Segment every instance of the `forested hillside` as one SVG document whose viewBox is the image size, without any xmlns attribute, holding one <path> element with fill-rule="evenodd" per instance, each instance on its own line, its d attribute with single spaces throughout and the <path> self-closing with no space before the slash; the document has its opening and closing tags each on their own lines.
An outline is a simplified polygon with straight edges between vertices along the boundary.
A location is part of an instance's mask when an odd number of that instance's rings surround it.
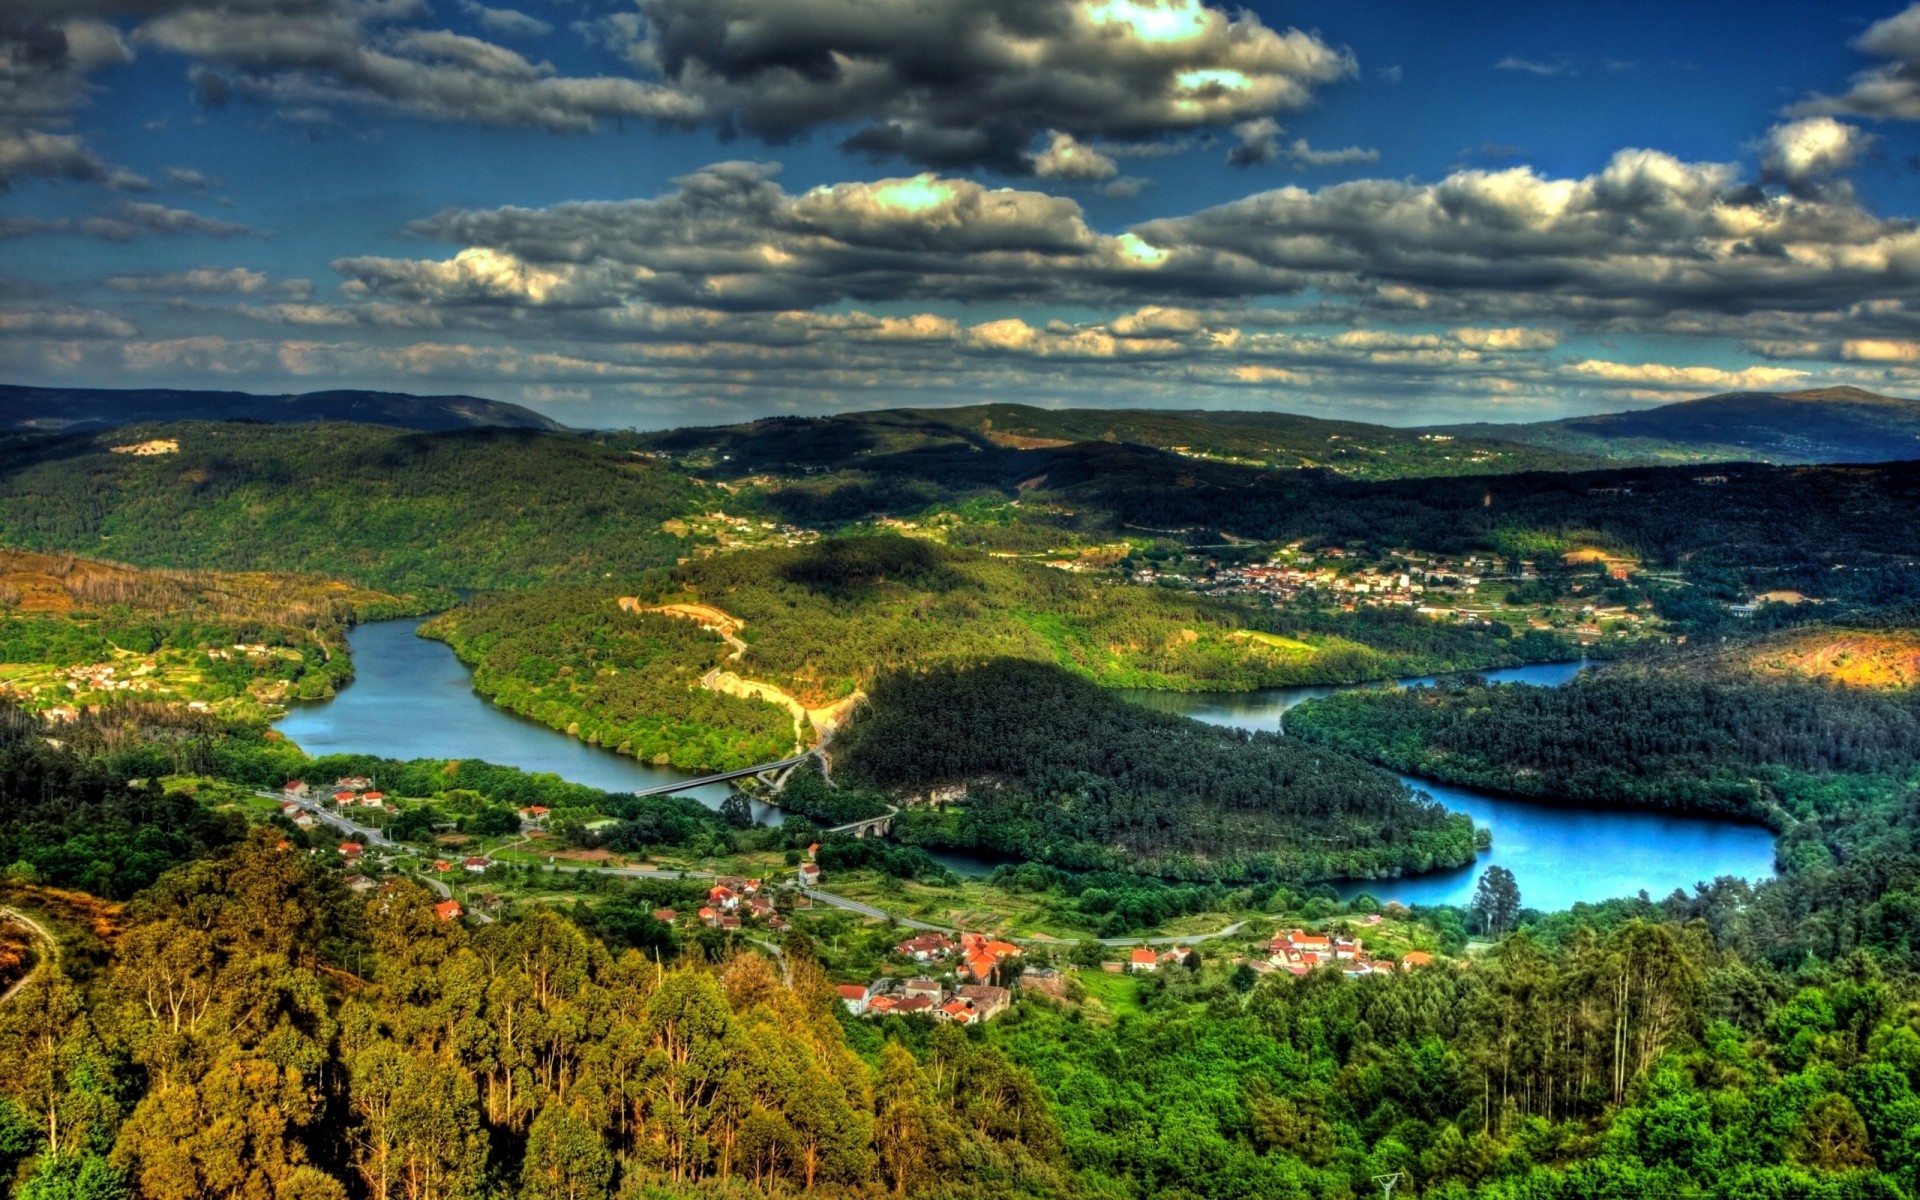
<svg viewBox="0 0 1920 1200">
<path fill-rule="evenodd" d="M 0 550 L 0 695 L 37 712 L 68 716 L 80 709 L 141 701 L 191 705 L 258 720 L 294 700 L 326 698 L 353 675 L 345 635 L 353 622 L 406 611 L 412 602 L 318 576 L 145 569 L 95 559 Z"/>
<path fill-rule="evenodd" d="M 1470 630 L 1418 620 L 1301 621 L 1267 608 L 1163 589 L 1133 586 L 899 536 L 834 539 L 809 547 L 716 557 L 675 567 L 649 594 L 661 600 L 692 599 L 715 605 L 746 621 L 744 669 L 789 683 L 804 693 L 831 698 L 884 671 L 951 660 L 970 661 L 1006 656 L 1053 662 L 1108 685 L 1195 690 L 1239 690 L 1306 682 L 1334 682 L 1502 665 L 1568 656 L 1570 647 L 1548 635 L 1514 638 L 1508 630 Z"/>
<path fill-rule="evenodd" d="M 1474 857 L 1471 822 L 1416 796 L 1397 779 L 1349 757 L 1273 735 L 1225 729 L 1131 705 L 1056 667 L 999 659 L 971 669 L 941 667 L 885 677 L 874 686 L 868 710 L 844 737 L 835 758 L 844 774 L 882 787 L 923 794 L 934 785 L 969 783 L 965 802 L 949 812 L 911 810 L 900 819 L 898 835 L 911 842 L 978 847 L 1074 868 L 1129 867 L 1172 878 L 1207 879 L 1373 877 L 1462 865 Z"/>
<path fill-rule="evenodd" d="M 1020 404 L 987 404 L 940 409 L 889 409 L 812 418 L 771 418 L 742 425 L 674 430 L 642 436 L 645 445 L 688 461 L 752 469 L 861 467 L 858 460 L 879 455 L 936 455 L 961 449 L 978 452 L 1047 450 L 1082 442 L 1128 443 L 1177 452 L 1190 458 L 1281 469 L 1323 467 L 1359 478 L 1378 479 L 1533 470 L 1564 470 L 1601 465 L 1601 459 L 1500 439 L 1495 426 L 1474 437 L 1423 436 L 1418 431 L 1273 412 L 1243 411 L 1103 409 L 1046 409 Z M 1020 456 L 997 454 L 990 461 L 1016 463 Z"/>
<path fill-rule="evenodd" d="M 473 687 L 498 705 L 594 744 L 650 762 L 692 770 L 728 770 L 777 759 L 793 752 L 794 722 L 786 711 L 768 703 L 725 695 L 700 686 L 700 679 L 721 661 L 724 643 L 690 621 L 656 613 L 626 611 L 617 604 L 618 588 L 558 586 L 490 597 L 469 604 L 422 627 L 424 635 L 443 638 L 473 670 Z"/>
<path fill-rule="evenodd" d="M 516 430 L 478 430 L 427 435 L 371 425 L 313 424 L 281 426 L 188 423 L 61 437 L 17 437 L 0 442 L 0 542 L 36 549 L 82 551 L 145 565 L 203 569 L 316 571 L 393 591 L 505 586 L 673 563 L 683 545 L 659 525 L 698 504 L 699 489 L 683 475 L 584 438 Z M 147 453 L 114 452 L 114 446 L 146 447 Z"/>
<path fill-rule="evenodd" d="M 316 421 L 372 423 L 435 432 L 484 426 L 556 430 L 563 426 L 523 406 L 470 396 L 424 396 L 365 390 L 341 390 L 296 394 L 261 395 L 239 392 L 139 388 L 121 389 L 64 388 L 0 385 L 0 428 L 21 431 L 61 432 L 140 424 L 186 421 L 243 421 L 281 423 Z"/>
<path fill-rule="evenodd" d="M 1425 688 L 1355 691 L 1308 702 L 1288 714 L 1288 731 L 1305 741 L 1358 753 L 1409 772 L 1515 794 L 1604 803 L 1735 813 L 1783 823 L 1826 815 L 1822 801 L 1848 780 L 1874 776 L 1903 780 L 1920 768 L 1920 692 L 1881 692 L 1641 664 L 1616 664 L 1554 688 L 1486 684 L 1471 677 Z"/>
<path fill-rule="evenodd" d="M 1079 1001 L 1022 990 L 1011 1012 L 970 1031 L 909 1017 L 860 1022 L 845 1013 L 806 933 L 789 936 L 778 961 L 707 930 L 656 960 L 616 933 L 649 892 L 616 887 L 586 904 L 537 904 L 480 927 L 439 918 L 429 891 L 401 878 L 355 896 L 327 861 L 230 827 L 203 843 L 163 849 L 164 873 L 126 906 L 66 931 L 58 962 L 39 949 L 24 988 L 0 1001 L 0 1187 L 19 1197 L 193 1200 L 209 1195 L 551 1200 L 649 1196 L 997 1197 L 1359 1197 L 1378 1176 L 1399 1172 L 1399 1193 L 1447 1200 L 1742 1199 L 1902 1200 L 1916 1182 L 1911 1133 L 1920 1118 L 1920 1010 L 1903 978 L 1920 948 L 1890 941 L 1891 904 L 1860 925 L 1789 878 L 1752 889 L 1730 881 L 1661 903 L 1626 901 L 1538 920 L 1473 962 L 1350 981 L 1334 971 L 1260 979 L 1198 954 L 1131 983 L 1129 1016 L 1097 1019 Z M 67 803 L 89 776 L 129 789 L 106 756 L 82 762 L 29 737 L 0 759 L 5 798 L 36 789 L 79 830 L 88 820 Z M 80 900 L 27 885 L 11 871 L 7 903 L 81 913 Z M 1911 820 L 1868 856 L 1882 872 L 1916 863 Z"/>
<path fill-rule="evenodd" d="M 1638 410 L 1515 425 L 1477 424 L 1447 427 L 1445 432 L 1464 437 L 1497 437 L 1545 450 L 1647 461 L 1763 461 L 1781 463 L 1882 462 L 1920 458 L 1920 401 L 1882 395 L 1850 385 L 1792 392 L 1735 392 Z"/>
<path fill-rule="evenodd" d="M 896 536 L 868 536 L 695 560 L 633 584 L 552 587 L 478 597 L 426 626 L 425 633 L 446 640 L 475 671 L 475 687 L 506 708 L 622 752 L 691 769 L 724 769 L 779 757 L 793 744 L 791 717 L 771 704 L 722 696 L 698 684 L 711 669 L 778 686 L 813 708 L 841 700 L 886 671 L 1009 657 L 1056 664 L 1107 686 L 1232 691 L 1300 683 L 1340 682 L 1517 664 L 1572 656 L 1572 644 L 1541 630 L 1517 636 L 1504 627 L 1472 628 L 1384 610 L 1358 614 L 1293 613 L 1160 588 L 1134 586 Z M 703 603 L 741 622 L 742 654 L 687 620 L 622 607 L 627 595 L 633 608 Z"/>
</svg>

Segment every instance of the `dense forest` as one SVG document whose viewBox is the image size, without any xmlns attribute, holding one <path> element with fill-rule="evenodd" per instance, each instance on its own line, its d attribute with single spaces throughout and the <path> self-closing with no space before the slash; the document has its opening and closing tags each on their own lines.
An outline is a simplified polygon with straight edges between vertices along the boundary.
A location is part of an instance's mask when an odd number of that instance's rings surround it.
<svg viewBox="0 0 1920 1200">
<path fill-rule="evenodd" d="M 1178 879 L 1373 877 L 1462 865 L 1474 857 L 1471 822 L 1422 800 L 1390 775 L 1348 757 L 1273 735 L 1225 729 L 1137 707 L 1057 668 L 1003 658 L 975 668 L 940 667 L 888 676 L 874 685 L 869 709 L 837 744 L 836 765 L 851 779 L 905 792 L 924 792 L 934 785 L 968 783 L 966 802 L 950 810 L 908 809 L 896 823 L 896 835 L 910 842 L 979 847 L 1075 868 L 1128 867 Z"/>
<path fill-rule="evenodd" d="M 0 542 L 35 549 L 77 549 L 147 565 L 206 569 L 315 571 L 394 591 L 510 586 L 674 562 L 683 544 L 660 527 L 700 503 L 700 489 L 684 475 L 586 438 L 521 430 L 481 429 L 431 434 L 360 424 L 181 423 L 57 437 L 38 435 L 0 439 Z M 173 442 L 176 450 L 153 454 L 112 453 L 111 446 Z"/>
<path fill-rule="evenodd" d="M 1611 546 L 1652 564 L 1730 573 L 1747 585 L 1796 586 L 1826 573 L 1826 595 L 1836 562 L 1855 572 L 1905 565 L 1920 549 L 1906 514 L 1920 498 L 1920 465 L 1777 467 L 1746 463 L 1688 466 L 1392 478 L 1335 464 L 1280 471 L 1240 462 L 1203 460 L 1122 440 L 1065 440 L 1092 432 L 1084 422 L 1058 425 L 1062 438 L 1012 439 L 1028 449 L 998 443 L 984 433 L 902 410 L 857 420 L 770 420 L 724 430 L 681 430 L 645 439 L 699 476 L 748 484 L 742 499 L 804 525 L 833 526 L 883 513 L 910 514 L 986 500 L 1019 501 L 1016 523 L 1037 530 L 1037 545 L 1144 532 L 1211 544 L 1222 532 L 1262 542 L 1304 540 L 1378 549 L 1408 546 L 1439 553 L 1492 552 L 1520 557 L 1554 554 L 1575 544 Z"/>
<path fill-rule="evenodd" d="M 813 704 L 839 698 L 880 672 L 901 667 L 1009 656 L 1052 662 L 1111 686 L 1142 686 L 1176 690 L 1228 690 L 1506 666 L 1572 655 L 1571 645 L 1551 635 L 1436 623 L 1403 613 L 1297 614 L 1165 589 L 1132 586 L 896 535 L 835 538 L 806 546 L 743 552 L 688 562 L 632 585 L 642 603 L 698 602 L 719 608 L 743 622 L 747 652 L 735 670 L 779 684 Z M 524 678 L 578 664 L 538 650 L 551 637 L 563 643 L 639 625 L 644 617 L 616 612 L 620 585 L 552 593 L 533 591 L 493 596 L 455 611 L 432 628 L 458 646 L 471 640 L 468 629 L 521 636 L 520 646 L 547 661 L 526 664 Z M 596 635 L 579 623 L 589 619 L 609 628 Z M 704 634 L 718 661 L 719 640 Z"/>
<path fill-rule="evenodd" d="M 1364 755 L 1400 770 L 1514 794 L 1592 802 L 1735 813 L 1783 823 L 1820 816 L 1822 803 L 1845 786 L 1862 787 L 1861 777 L 1905 778 L 1920 767 L 1920 693 L 1846 688 L 1800 680 L 1762 680 L 1734 672 L 1677 669 L 1656 663 L 1620 663 L 1582 675 L 1558 688 L 1487 684 L 1476 676 L 1444 681 L 1433 687 L 1353 691 L 1308 702 L 1288 713 L 1288 731 L 1303 740 Z"/>
<path fill-rule="evenodd" d="M 1776 853 L 1782 875 L 1757 887 L 1726 879 L 1666 902 L 1673 915 L 1707 921 L 1718 943 L 1753 961 L 1789 971 L 1813 960 L 1833 962 L 1859 950 L 1910 971 L 1920 951 L 1920 735 L 1920 700 L 1912 689 L 1875 690 L 1749 675 L 1727 664 L 1716 651 L 1683 670 L 1657 664 L 1617 664 L 1553 689 L 1462 680 L 1434 688 L 1353 692 L 1301 705 L 1287 715 L 1290 736 L 1438 778 L 1543 798 L 1717 811 L 1766 821 L 1780 832 Z"/>
<path fill-rule="evenodd" d="M 1885 946 L 1774 962 L 1741 949 L 1783 882 L 1591 907 L 1538 920 L 1473 963 L 1349 981 L 1335 972 L 1262 980 L 1196 953 L 1133 985 L 1134 1014 L 1095 1022 L 1073 1001 L 1024 992 L 1009 1015 L 966 1032 L 912 1017 L 865 1023 L 846 1016 L 805 932 L 790 936 L 778 961 L 706 934 L 678 946 L 643 911 L 675 885 L 605 891 L 589 905 L 538 905 L 475 929 L 436 917 L 430 892 L 402 879 L 355 897 L 322 858 L 279 847 L 272 833 L 187 851 L 109 921 L 73 933 L 0 1008 L 0 1189 L 25 1199 L 196 1200 L 201 1196 L 519 1198 L 766 1196 L 1354 1198 L 1398 1172 L 1397 1195 L 1464 1200 L 1746 1199 L 1899 1200 L 1914 1193 L 1920 1102 L 1920 1011 L 1902 977 L 1912 958 Z M 12 796 L 33 778 L 10 756 L 0 760 Z M 10 903 L 57 902 L 15 879 Z"/>
<path fill-rule="evenodd" d="M 834 468 L 877 455 L 938 455 L 961 451 L 993 455 L 1000 461 L 1019 461 L 1004 451 L 1056 448 L 1078 442 L 1122 442 L 1176 451 L 1192 457 L 1273 468 L 1330 467 L 1366 479 L 1498 473 L 1519 470 L 1565 470 L 1604 465 L 1603 459 L 1500 439 L 1497 434 L 1435 439 L 1411 430 L 1274 412 L 1186 410 L 1044 409 L 1027 405 L 997 403 L 941 409 L 897 409 L 838 414 L 817 418 L 775 417 L 736 426 L 679 429 L 641 436 L 640 443 L 688 462 L 713 466 L 723 463 L 752 471 Z"/>
<path fill-rule="evenodd" d="M 423 633 L 444 639 L 473 671 L 473 687 L 496 704 L 585 740 L 652 763 L 690 770 L 727 770 L 777 759 L 793 752 L 794 724 L 788 712 L 772 704 L 729 696 L 700 687 L 701 677 L 720 663 L 725 644 L 692 622 L 655 613 L 625 611 L 617 603 L 617 588 L 559 586 L 480 598 L 424 626 Z"/>
</svg>

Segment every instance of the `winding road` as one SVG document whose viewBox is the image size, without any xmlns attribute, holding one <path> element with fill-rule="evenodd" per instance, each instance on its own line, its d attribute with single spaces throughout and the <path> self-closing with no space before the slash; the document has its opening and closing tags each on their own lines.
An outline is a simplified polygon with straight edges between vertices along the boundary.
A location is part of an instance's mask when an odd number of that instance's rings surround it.
<svg viewBox="0 0 1920 1200">
<path fill-rule="evenodd" d="M 804 889 L 802 893 L 815 901 L 863 916 L 891 921 L 900 926 L 924 931 L 958 934 L 957 928 L 902 916 L 853 899 L 817 889 Z M 337 830 L 351 835 L 367 846 L 391 849 L 398 847 L 380 831 L 323 808 L 313 797 L 292 798 L 302 809 Z M 536 869 L 572 873 L 600 873 L 617 877 L 673 880 L 717 878 L 716 873 L 707 871 L 624 867 L 599 867 L 554 864 L 543 867 L 533 863 Z M 1216 932 L 1186 936 L 1127 937 L 1094 939 L 1101 945 L 1116 947 L 1144 945 L 1183 945 L 1234 936 L 1247 922 L 1235 922 Z M 1015 937 L 1007 939 L 1020 944 L 1051 946 L 1070 946 L 1075 939 Z M 452 898 L 451 889 L 442 881 L 424 874 L 417 877 L 443 898 Z M 495 848 L 482 856 L 494 862 L 499 852 L 525 844 L 525 838 Z M 281 793 L 261 791 L 255 794 L 274 800 L 290 799 Z M 475 912 L 476 919 L 491 924 L 491 915 Z M 758 771 L 782 764 L 767 764 L 747 771 Z M 714 778 L 730 778 L 747 772 L 738 772 Z M 809 756 L 801 755 L 787 762 L 796 762 Z"/>
<path fill-rule="evenodd" d="M 27 986 L 46 965 L 58 963 L 60 955 L 59 944 L 51 932 L 36 920 L 17 910 L 9 907 L 0 907 L 0 918 L 14 921 L 26 928 L 41 941 L 46 950 L 46 956 L 29 971 L 0 994 L 0 1004 L 4 1003 Z"/>
</svg>

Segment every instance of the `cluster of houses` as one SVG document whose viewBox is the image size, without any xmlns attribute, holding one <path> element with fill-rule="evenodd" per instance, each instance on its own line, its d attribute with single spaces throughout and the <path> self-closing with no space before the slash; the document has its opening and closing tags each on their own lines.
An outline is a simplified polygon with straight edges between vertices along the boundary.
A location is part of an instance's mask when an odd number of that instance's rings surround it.
<svg viewBox="0 0 1920 1200">
<path fill-rule="evenodd" d="M 903 980 L 884 976 L 865 985 L 851 984 L 839 986 L 840 997 L 853 1015 L 898 1015 L 925 1014 L 938 1021 L 965 1025 L 984 1023 L 1006 1009 L 1011 1001 L 1011 991 L 992 982 L 997 967 L 1005 960 L 1019 955 L 1018 945 L 981 934 L 962 932 L 957 940 L 942 932 L 930 931 L 911 936 L 895 946 L 895 953 L 921 966 L 949 966 L 959 982 L 950 988 L 941 980 L 924 976 Z"/>
<path fill-rule="evenodd" d="M 701 923 L 709 927 L 736 930 L 743 928 L 743 917 L 765 923 L 770 930 L 783 931 L 790 927 L 786 919 L 778 915 L 774 901 L 763 894 L 764 880 L 723 876 L 716 879 L 714 886 L 709 890 L 708 903 L 700 908 L 697 915 Z M 661 910 L 653 915 L 671 923 L 677 915 L 671 910 Z"/>
<path fill-rule="evenodd" d="M 373 892 L 381 886 L 378 881 L 364 874 L 357 873 L 346 878 L 343 882 L 345 887 L 356 894 L 363 895 Z M 464 907 L 456 900 L 449 898 L 434 904 L 434 911 L 442 922 L 460 919 L 464 914 Z"/>
<path fill-rule="evenodd" d="M 937 1021 L 961 1025 L 982 1024 L 1010 1007 L 1011 994 L 1008 989 L 988 984 L 961 984 L 949 990 L 942 981 L 928 978 L 896 979 L 884 977 L 865 985 L 856 984 L 840 985 L 837 989 L 844 1005 L 853 1015 L 926 1015 Z"/>
<path fill-rule="evenodd" d="M 344 787 L 330 795 L 331 804 L 340 809 L 360 808 L 381 810 L 390 813 L 398 812 L 397 808 L 389 802 L 385 794 L 377 790 L 349 789 Z"/>
<path fill-rule="evenodd" d="M 218 660 L 231 660 L 237 657 L 251 659 L 276 658 L 299 658 L 302 654 L 297 650 L 285 647 L 271 647 L 265 644 L 234 643 L 230 648 L 215 648 L 207 651 L 208 658 Z"/>
<path fill-rule="evenodd" d="M 1156 972 L 1161 965 L 1168 965 L 1184 961 L 1190 953 L 1185 947 L 1176 946 L 1158 952 L 1152 946 L 1142 945 L 1132 949 L 1126 962 L 1122 963 L 1111 962 L 1103 964 L 1103 969 L 1113 972 L 1140 973 Z"/>
<path fill-rule="evenodd" d="M 1295 975 L 1306 975 L 1323 966 L 1334 965 L 1349 977 L 1392 973 L 1432 965 L 1433 957 L 1425 951 L 1411 951 L 1397 959 L 1370 957 L 1365 952 L 1362 939 L 1338 934 L 1317 934 L 1295 929 L 1272 940 L 1267 947 L 1269 953 L 1264 963 L 1265 970 L 1283 970 Z M 1262 970 L 1262 960 L 1253 960 L 1248 964 L 1256 970 Z"/>
</svg>

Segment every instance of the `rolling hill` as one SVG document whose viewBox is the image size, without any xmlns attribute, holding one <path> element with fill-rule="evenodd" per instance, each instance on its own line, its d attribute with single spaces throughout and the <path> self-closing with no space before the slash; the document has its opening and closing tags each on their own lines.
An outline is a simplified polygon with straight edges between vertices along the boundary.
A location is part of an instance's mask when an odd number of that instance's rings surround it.
<svg viewBox="0 0 1920 1200">
<path fill-rule="evenodd" d="M 1574 470 L 1605 465 L 1602 459 L 1548 447 L 1500 440 L 1497 434 L 1465 436 L 1273 412 L 1196 410 L 1046 409 L 1026 405 L 1001 403 L 938 409 L 891 409 L 814 418 L 773 418 L 735 426 L 672 430 L 645 437 L 650 447 L 679 456 L 706 454 L 737 467 L 839 469 L 876 456 L 916 453 L 929 458 L 952 450 L 1055 450 L 1081 443 L 1128 444 L 1163 450 L 1195 461 L 1261 468 L 1322 468 L 1349 477 L 1372 479 L 1490 474 L 1532 470 Z"/>
<path fill-rule="evenodd" d="M 538 413 L 517 405 L 468 396 L 425 396 L 373 391 L 336 390 L 302 394 L 258 395 L 240 392 L 152 389 L 81 389 L 0 385 L 0 430 L 62 432 L 101 429 L 149 422 L 246 420 L 277 424 L 323 421 L 347 421 L 435 432 L 477 427 L 500 427 L 559 431 L 566 427 Z"/>
<path fill-rule="evenodd" d="M 1716 395 L 1642 410 L 1517 425 L 1475 424 L 1441 427 L 1426 432 L 1468 438 L 1498 438 L 1566 453 L 1647 462 L 1761 461 L 1784 464 L 1878 462 L 1920 459 L 1920 400 L 1889 397 L 1850 386 L 1791 392 L 1741 392 Z"/>
</svg>

